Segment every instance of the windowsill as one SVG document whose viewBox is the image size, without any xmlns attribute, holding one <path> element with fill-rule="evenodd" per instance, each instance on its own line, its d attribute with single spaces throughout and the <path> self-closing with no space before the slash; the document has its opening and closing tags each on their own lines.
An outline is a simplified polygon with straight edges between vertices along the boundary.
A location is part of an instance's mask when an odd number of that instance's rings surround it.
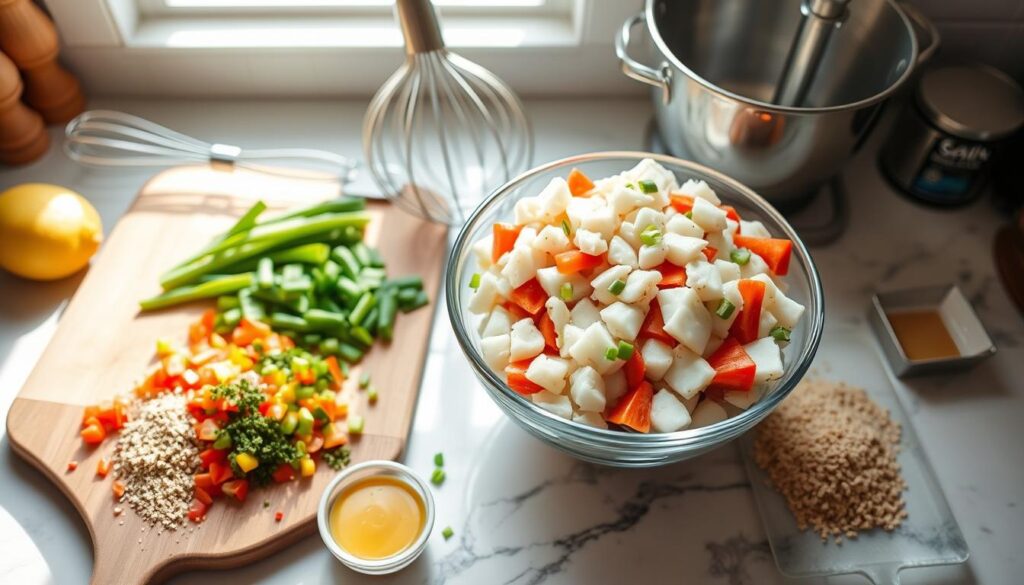
<svg viewBox="0 0 1024 585">
<path fill-rule="evenodd" d="M 393 48 L 403 46 L 402 34 L 391 17 L 330 18 L 268 17 L 242 19 L 204 18 L 154 18 L 142 20 L 126 41 L 127 46 L 133 48 L 161 49 L 346 48 Z M 508 48 L 517 47 L 565 47 L 578 45 L 579 35 L 569 16 L 553 17 L 491 18 L 450 17 L 445 19 L 443 26 L 446 43 L 453 47 Z"/>
</svg>

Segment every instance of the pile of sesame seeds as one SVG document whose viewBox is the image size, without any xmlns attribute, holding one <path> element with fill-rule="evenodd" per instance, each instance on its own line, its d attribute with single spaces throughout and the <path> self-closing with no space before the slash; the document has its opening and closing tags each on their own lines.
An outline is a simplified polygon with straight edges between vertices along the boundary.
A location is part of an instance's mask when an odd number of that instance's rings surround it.
<svg viewBox="0 0 1024 585">
<path fill-rule="evenodd" d="M 856 538 L 858 532 L 879 528 L 892 531 L 907 517 L 902 493 L 906 488 L 897 459 L 902 428 L 890 418 L 888 411 L 873 402 L 864 390 L 824 380 L 803 380 L 792 393 L 759 427 L 754 446 L 755 461 L 768 475 L 771 482 L 785 498 L 802 531 L 810 527 L 824 540 L 832 537 L 841 544 L 843 537 Z"/>
<path fill-rule="evenodd" d="M 199 466 L 198 450 L 191 418 L 187 411 L 185 398 L 181 394 L 169 393 L 137 404 L 137 411 L 121 432 L 115 453 L 114 472 L 124 486 L 122 501 L 130 505 L 138 515 L 150 523 L 171 530 L 183 525 L 193 496 L 194 474 Z"/>
</svg>

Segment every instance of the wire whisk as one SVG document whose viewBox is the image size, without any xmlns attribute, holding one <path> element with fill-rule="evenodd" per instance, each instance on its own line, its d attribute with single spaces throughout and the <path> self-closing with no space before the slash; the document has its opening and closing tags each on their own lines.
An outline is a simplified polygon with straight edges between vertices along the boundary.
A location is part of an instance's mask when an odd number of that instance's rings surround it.
<svg viewBox="0 0 1024 585">
<path fill-rule="evenodd" d="M 244 149 L 233 145 L 205 142 L 134 115 L 108 110 L 85 111 L 68 123 L 65 129 L 64 151 L 72 160 L 84 164 L 98 166 L 171 166 L 194 163 L 208 163 L 244 168 L 274 175 L 309 179 L 338 180 L 344 184 L 352 180 L 358 165 L 355 161 L 328 151 L 300 148 L 262 149 Z"/>
<path fill-rule="evenodd" d="M 365 116 L 363 130 L 364 156 L 379 190 L 403 209 L 427 219 L 452 225 L 460 224 L 489 191 L 510 180 L 529 167 L 533 148 L 532 132 L 520 101 L 508 86 L 488 70 L 450 51 L 445 47 L 437 17 L 430 0 L 397 0 L 396 7 L 406 46 L 407 60 L 386 82 L 374 97 Z"/>
</svg>

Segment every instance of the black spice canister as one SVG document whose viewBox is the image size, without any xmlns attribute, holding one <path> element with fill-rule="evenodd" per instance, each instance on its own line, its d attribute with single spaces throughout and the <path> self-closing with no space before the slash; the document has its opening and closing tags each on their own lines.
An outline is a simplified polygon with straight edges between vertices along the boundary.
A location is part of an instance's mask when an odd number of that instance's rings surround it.
<svg viewBox="0 0 1024 585">
<path fill-rule="evenodd" d="M 903 191 L 918 200 L 941 206 L 956 206 L 971 202 L 980 194 L 994 151 L 1001 141 L 1014 134 L 1024 123 L 1024 93 L 1012 79 L 996 69 L 986 66 L 948 66 L 927 70 L 922 74 L 913 103 L 907 107 L 881 152 L 881 167 L 890 180 Z"/>
</svg>

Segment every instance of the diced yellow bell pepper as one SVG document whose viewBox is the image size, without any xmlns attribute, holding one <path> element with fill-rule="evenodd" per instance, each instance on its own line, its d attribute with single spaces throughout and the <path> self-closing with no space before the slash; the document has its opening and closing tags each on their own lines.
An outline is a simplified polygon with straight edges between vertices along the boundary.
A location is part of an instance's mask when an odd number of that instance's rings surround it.
<svg viewBox="0 0 1024 585">
<path fill-rule="evenodd" d="M 295 393 L 295 383 L 287 383 L 280 387 L 276 395 L 283 403 L 294 403 L 296 398 Z"/>
<path fill-rule="evenodd" d="M 156 343 L 156 350 L 157 356 L 162 357 L 169 355 L 175 351 L 172 343 L 169 339 L 165 338 L 159 338 Z"/>
<path fill-rule="evenodd" d="M 252 470 L 258 467 L 259 461 L 252 455 L 245 453 L 240 453 L 234 458 L 237 464 L 242 471 L 247 473 Z"/>
<path fill-rule="evenodd" d="M 310 457 L 306 456 L 301 459 L 300 464 L 300 472 L 302 477 L 309 477 L 313 476 L 316 470 L 316 464 Z"/>
</svg>

